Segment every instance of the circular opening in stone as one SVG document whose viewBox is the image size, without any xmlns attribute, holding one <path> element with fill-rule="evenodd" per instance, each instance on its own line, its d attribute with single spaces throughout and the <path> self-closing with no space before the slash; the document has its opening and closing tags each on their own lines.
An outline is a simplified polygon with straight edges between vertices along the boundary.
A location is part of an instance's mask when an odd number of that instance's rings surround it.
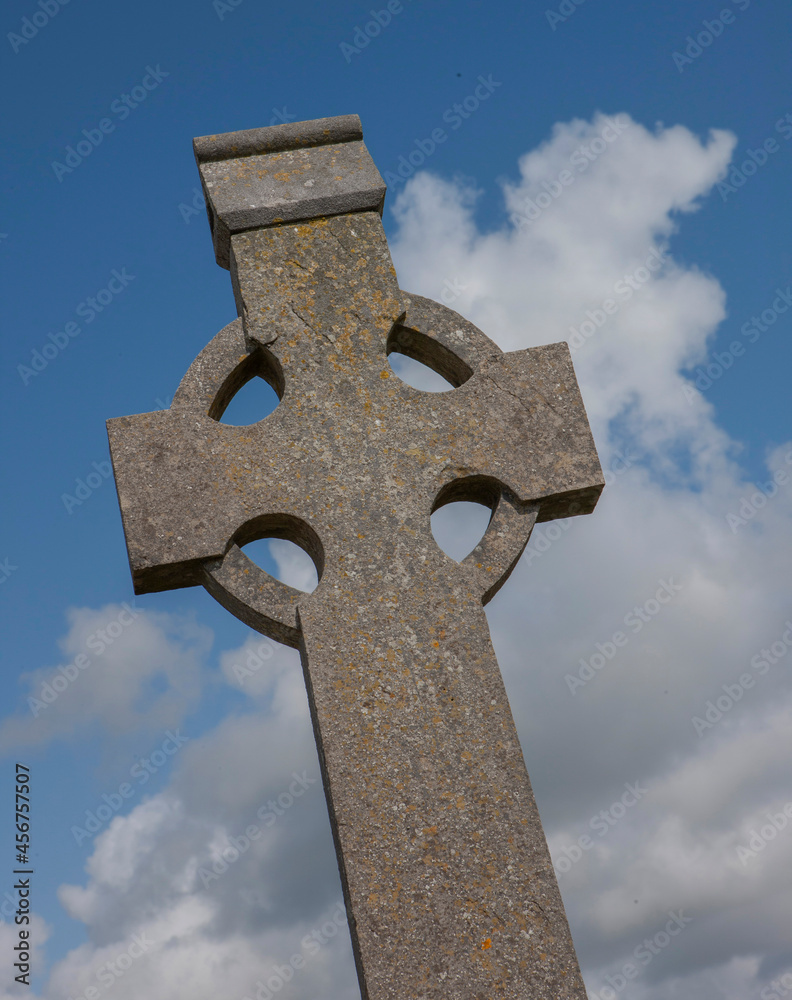
<svg viewBox="0 0 792 1000">
<path fill-rule="evenodd" d="M 474 475 L 450 481 L 441 488 L 434 501 L 431 512 L 431 529 L 438 546 L 451 558 L 460 563 L 478 544 L 485 533 L 497 507 L 501 496 L 501 486 L 493 477 Z"/>
<path fill-rule="evenodd" d="M 250 560 L 273 577 L 293 588 L 310 594 L 317 586 L 324 568 L 324 552 L 318 535 L 306 522 L 294 516 L 285 514 L 271 514 L 252 519 L 236 532 L 233 540 Z"/>
<path fill-rule="evenodd" d="M 264 348 L 257 348 L 237 365 L 224 381 L 209 410 L 209 416 L 222 423 L 234 426 L 246 426 L 259 422 L 276 409 L 283 395 L 284 379 L 280 364 L 271 352 Z"/>
<path fill-rule="evenodd" d="M 419 390 L 431 392 L 448 391 L 461 385 L 471 377 L 472 371 L 464 361 L 438 341 L 418 331 L 397 324 L 390 333 L 386 346 L 386 352 L 391 369 L 402 381 Z"/>
<path fill-rule="evenodd" d="M 455 388 L 445 378 L 424 364 L 395 351 L 388 356 L 388 362 L 392 371 L 402 381 L 416 389 L 428 392 L 444 392 Z"/>
<path fill-rule="evenodd" d="M 492 514 L 491 508 L 482 503 L 467 501 L 458 501 L 446 504 L 431 515 L 431 525 L 432 533 L 439 547 L 451 558 L 460 563 L 478 544 L 487 530 Z"/>
<path fill-rule="evenodd" d="M 261 538 L 245 545 L 242 550 L 249 559 L 272 576 L 292 588 L 308 593 L 313 592 L 318 584 L 318 573 L 310 555 L 298 545 L 285 539 Z"/>
<path fill-rule="evenodd" d="M 244 386 L 236 392 L 220 418 L 220 422 L 234 426 L 241 426 L 250 425 L 263 419 L 276 409 L 280 401 L 274 389 L 260 376 L 255 376 L 246 382 Z"/>
</svg>

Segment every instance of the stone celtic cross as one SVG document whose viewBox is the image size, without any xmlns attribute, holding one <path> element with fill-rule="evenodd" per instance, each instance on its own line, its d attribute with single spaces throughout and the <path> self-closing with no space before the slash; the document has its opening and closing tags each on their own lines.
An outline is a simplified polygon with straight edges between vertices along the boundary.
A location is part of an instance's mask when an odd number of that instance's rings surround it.
<svg viewBox="0 0 792 1000">
<path fill-rule="evenodd" d="M 585 1000 L 584 986 L 482 606 L 506 580 L 528 540 L 535 521 L 591 512 L 604 483 L 566 343 L 505 354 L 472 324 L 444 306 L 399 289 L 381 221 L 385 186 L 366 149 L 357 115 L 198 138 L 195 143 L 217 262 L 231 271 L 238 315 L 197 357 L 179 386 L 170 409 L 108 421 L 111 450 L 135 591 L 144 593 L 200 584 L 250 627 L 300 650 L 362 994 L 366 1000 Z M 476 549 L 459 564 L 434 542 L 429 515 L 444 504 L 459 500 L 478 501 L 493 510 L 488 529 Z M 320 582 L 312 595 L 293 590 L 249 561 L 241 547 L 262 537 L 286 538 L 300 545 L 315 561 Z M 266 379 L 281 399 L 276 411 L 250 426 L 229 426 L 218 421 L 235 392 L 255 375 Z M 396 378 L 386 359 L 393 350 L 417 359 L 443 375 L 455 388 L 443 393 L 421 392 Z"/>
</svg>

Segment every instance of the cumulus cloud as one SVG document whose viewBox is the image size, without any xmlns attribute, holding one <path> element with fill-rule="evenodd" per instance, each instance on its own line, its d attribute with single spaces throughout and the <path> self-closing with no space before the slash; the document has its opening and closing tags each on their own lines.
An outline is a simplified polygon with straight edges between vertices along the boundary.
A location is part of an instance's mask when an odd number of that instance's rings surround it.
<svg viewBox="0 0 792 1000">
<path fill-rule="evenodd" d="M 317 572 L 312 560 L 300 547 L 286 540 L 274 539 L 269 542 L 270 552 L 277 565 L 278 577 L 285 583 L 297 589 L 311 592 L 317 586 Z"/>
<path fill-rule="evenodd" d="M 193 621 L 153 612 L 128 604 L 106 606 L 100 609 L 74 608 L 67 612 L 69 629 L 60 643 L 62 659 L 59 665 L 21 672 L 20 681 L 27 688 L 24 710 L 0 723 L 0 750 L 9 751 L 20 748 L 46 745 L 53 739 L 75 737 L 98 727 L 116 736 L 150 730 L 161 731 L 177 724 L 199 701 L 202 689 L 204 660 L 212 640 L 211 631 Z"/>
<path fill-rule="evenodd" d="M 143 995 L 164 1000 L 187 993 L 198 1000 L 265 995 L 267 988 L 290 1000 L 326 994 L 323 984 L 334 982 L 334 995 L 341 1000 L 358 996 L 339 882 L 299 658 L 293 650 L 277 647 L 275 654 L 261 659 L 261 643 L 255 638 L 222 655 L 222 669 L 230 684 L 239 685 L 233 665 L 252 663 L 251 654 L 260 658 L 251 713 L 230 716 L 203 737 L 193 739 L 180 753 L 169 787 L 114 820 L 98 837 L 86 866 L 87 884 L 61 886 L 59 898 L 68 915 L 85 926 L 89 940 L 55 965 L 45 995 L 50 1000 L 82 995 L 88 986 L 110 988 L 122 1000 Z"/>
<path fill-rule="evenodd" d="M 482 233 L 473 217 L 477 193 L 467 185 L 422 173 L 409 182 L 395 204 L 394 256 L 402 287 L 449 302 L 507 350 L 568 339 L 609 484 L 594 515 L 539 526 L 511 580 L 489 607 L 490 624 L 590 993 L 611 1000 L 622 977 L 637 1000 L 742 1000 L 792 970 L 792 821 L 784 827 L 792 709 L 787 594 L 792 514 L 792 475 L 774 491 L 745 480 L 737 448 L 685 372 L 704 358 L 728 305 L 718 279 L 674 257 L 674 235 L 724 173 L 736 140 L 721 130 L 702 138 L 681 127 L 647 129 L 624 114 L 556 125 L 548 141 L 519 160 L 517 178 L 502 183 L 509 223 Z M 339 885 L 297 653 L 253 637 L 220 657 L 221 678 L 249 699 L 249 711 L 230 717 L 181 751 L 168 788 L 113 821 L 96 839 L 83 884 L 61 887 L 62 905 L 86 930 L 87 942 L 55 964 L 44 996 L 50 1000 L 76 996 L 143 936 L 151 943 L 115 978 L 114 997 L 255 997 L 256 981 L 282 975 L 282 997 L 357 996 L 347 933 L 338 931 L 309 956 L 305 939 L 331 926 Z M 87 708 L 70 707 L 51 734 L 71 733 L 84 719 L 132 727 L 163 695 L 146 702 L 129 653 L 119 659 L 121 679 L 103 677 Z M 148 672 L 166 672 L 178 708 L 192 698 L 198 633 L 190 626 Z M 73 656 L 99 624 L 96 612 L 78 612 L 64 652 Z M 768 453 L 768 474 L 792 468 L 792 443 Z M 14 719 L 1 730 L 4 740 L 17 739 Z M 30 674 L 32 691 L 55 674 Z"/>
</svg>

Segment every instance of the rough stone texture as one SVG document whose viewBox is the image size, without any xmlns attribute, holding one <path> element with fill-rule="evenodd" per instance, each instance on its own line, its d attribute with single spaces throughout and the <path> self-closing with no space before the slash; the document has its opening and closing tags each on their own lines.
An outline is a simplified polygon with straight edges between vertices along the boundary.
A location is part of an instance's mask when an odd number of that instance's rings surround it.
<svg viewBox="0 0 792 1000">
<path fill-rule="evenodd" d="M 358 116 L 343 116 L 302 123 L 294 123 L 236 133 L 194 139 L 194 148 L 204 191 L 217 261 L 223 267 L 229 268 L 230 235 L 246 230 L 286 222 L 370 210 L 381 213 L 386 187 L 362 141 L 362 130 Z"/>
<path fill-rule="evenodd" d="M 482 606 L 507 578 L 538 520 L 591 511 L 603 486 L 602 474 L 565 343 L 505 354 L 473 325 L 443 306 L 399 290 L 378 211 L 357 211 L 228 234 L 228 250 L 239 318 L 222 330 L 193 363 L 168 410 L 108 421 L 113 462 L 136 593 L 201 584 L 251 627 L 300 648 L 363 996 L 372 1000 L 585 1000 L 585 991 Z M 440 551 L 429 528 L 431 511 L 457 499 L 478 500 L 494 511 L 480 546 L 459 565 Z M 288 537 L 313 555 L 321 581 L 312 595 L 303 594 L 273 579 L 245 556 L 240 546 L 258 537 Z M 282 399 L 276 410 L 257 424 L 238 428 L 217 422 L 235 391 L 256 374 L 268 380 Z M 427 363 L 457 387 L 445 393 L 423 393 L 397 379 L 386 360 L 393 349 Z M 262 166 L 272 185 L 254 189 L 267 202 L 295 193 L 292 176 Z M 338 183 L 320 171 L 308 202 L 313 205 Z M 220 162 L 234 178 L 257 153 Z M 231 199 L 218 178 L 208 197 L 225 205 Z M 298 151 L 320 166 L 328 145 Z M 368 190 L 368 167 L 344 180 Z M 212 138 L 233 157 L 234 136 Z"/>
<path fill-rule="evenodd" d="M 361 122 L 357 115 L 346 115 L 300 122 L 286 123 L 281 125 L 201 137 L 192 140 L 197 163 L 244 157 L 259 154 L 352 141 L 361 141 L 363 137 Z"/>
</svg>

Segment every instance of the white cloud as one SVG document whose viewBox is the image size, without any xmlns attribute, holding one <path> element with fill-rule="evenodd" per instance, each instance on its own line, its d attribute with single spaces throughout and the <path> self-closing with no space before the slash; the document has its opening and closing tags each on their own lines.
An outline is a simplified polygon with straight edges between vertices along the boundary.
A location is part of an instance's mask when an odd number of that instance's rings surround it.
<svg viewBox="0 0 792 1000">
<path fill-rule="evenodd" d="M 108 605 L 100 609 L 74 608 L 68 612 L 69 630 L 60 643 L 62 659 L 58 666 L 21 672 L 20 681 L 27 686 L 25 708 L 17 715 L 6 718 L 0 726 L 0 749 L 7 750 L 44 745 L 54 739 L 78 736 L 98 726 L 117 737 L 146 730 L 161 731 L 176 725 L 199 701 L 203 684 L 202 665 L 213 638 L 210 630 L 191 621 L 126 605 Z"/>
<path fill-rule="evenodd" d="M 71 952 L 53 971 L 46 998 L 59 1000 L 114 977 L 113 994 L 121 1000 L 142 996 L 167 1000 L 187 992 L 197 1000 L 213 1000 L 217 995 L 255 998 L 257 980 L 280 976 L 288 984 L 275 992 L 293 1000 L 322 995 L 327 981 L 337 984 L 333 995 L 340 1000 L 357 996 L 347 928 L 339 919 L 340 888 L 299 661 L 294 651 L 281 648 L 256 671 L 261 710 L 227 719 L 202 738 L 196 738 L 181 751 L 169 788 L 115 819 L 98 838 L 86 866 L 87 884 L 61 886 L 60 900 L 71 917 L 85 924 L 90 942 Z M 258 653 L 259 642 L 252 638 L 240 649 L 224 653 L 224 666 L 248 662 L 250 652 Z M 118 956 L 137 951 L 120 977 Z"/>
<path fill-rule="evenodd" d="M 278 567 L 278 578 L 287 584 L 297 589 L 310 592 L 317 586 L 317 574 L 315 566 L 310 556 L 294 543 L 280 539 L 274 539 L 269 542 L 270 552 Z"/>
<path fill-rule="evenodd" d="M 220 657 L 220 665 L 223 676 L 228 684 L 249 696 L 259 699 L 273 699 L 285 710 L 298 714 L 302 711 L 305 700 L 305 694 L 298 652 L 275 642 L 266 637 L 254 633 L 239 649 L 223 652 Z"/>
</svg>

